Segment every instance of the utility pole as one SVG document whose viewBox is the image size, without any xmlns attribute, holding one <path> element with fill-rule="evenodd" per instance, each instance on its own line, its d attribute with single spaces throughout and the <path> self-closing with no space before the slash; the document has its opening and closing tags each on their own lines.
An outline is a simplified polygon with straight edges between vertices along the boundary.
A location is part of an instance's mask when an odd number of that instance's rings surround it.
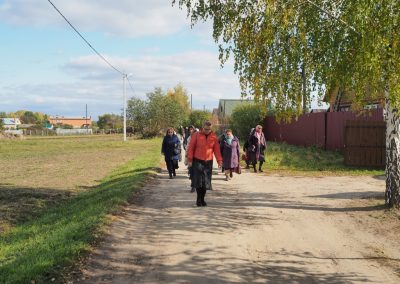
<svg viewBox="0 0 400 284">
<path fill-rule="evenodd" d="M 192 106 L 193 98 L 192 97 L 192 93 L 190 96 L 190 109 L 192 113 L 192 108 L 193 110 Z"/>
<path fill-rule="evenodd" d="M 85 110 L 86 108 L 85 115 L 85 124 L 87 131 L 85 132 L 88 132 L 88 128 L 87 115 L 87 105 L 86 103 L 86 107 Z"/>
<path fill-rule="evenodd" d="M 127 79 L 127 74 L 123 74 L 123 141 L 125 142 L 127 140 L 126 135 L 126 90 L 125 79 Z"/>
</svg>

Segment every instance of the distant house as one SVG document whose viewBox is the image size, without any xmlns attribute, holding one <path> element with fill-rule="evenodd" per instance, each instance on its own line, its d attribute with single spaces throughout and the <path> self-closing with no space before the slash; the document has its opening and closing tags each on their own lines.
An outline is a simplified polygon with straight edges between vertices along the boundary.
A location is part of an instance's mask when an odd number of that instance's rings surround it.
<svg viewBox="0 0 400 284">
<path fill-rule="evenodd" d="M 70 117 L 56 116 L 54 117 L 50 117 L 49 121 L 51 125 L 63 124 L 70 125 L 74 128 L 88 128 L 91 126 L 92 120 L 91 122 L 91 117 Z"/>
<path fill-rule="evenodd" d="M 221 125 L 226 125 L 228 122 L 229 118 L 232 114 L 233 110 L 239 105 L 244 104 L 254 104 L 254 100 L 246 99 L 248 100 L 240 99 L 220 99 L 217 114 L 218 112 L 218 124 Z"/>
<path fill-rule="evenodd" d="M 21 122 L 19 118 L 0 118 L 1 119 L 3 120 L 3 128 L 7 130 L 11 130 L 19 128 L 19 127 L 21 124 Z"/>
<path fill-rule="evenodd" d="M 350 111 L 352 107 L 352 102 L 354 98 L 354 93 L 350 91 L 344 91 L 337 87 L 327 94 L 324 100 L 330 104 L 329 112 L 333 112 Z M 364 109 L 373 109 L 382 108 L 384 100 L 384 95 L 374 98 L 371 96 L 370 98 L 366 98 L 363 103 L 364 105 Z"/>
</svg>

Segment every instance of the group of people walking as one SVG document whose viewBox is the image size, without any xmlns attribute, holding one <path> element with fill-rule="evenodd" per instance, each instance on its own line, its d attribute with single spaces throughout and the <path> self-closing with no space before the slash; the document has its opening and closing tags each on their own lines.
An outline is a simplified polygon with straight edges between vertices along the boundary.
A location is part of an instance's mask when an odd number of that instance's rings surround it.
<svg viewBox="0 0 400 284">
<path fill-rule="evenodd" d="M 238 137 L 236 137 L 231 129 L 227 129 L 219 139 L 211 129 L 211 122 L 205 121 L 199 131 L 194 126 L 190 126 L 187 133 L 183 139 L 183 146 L 186 151 L 185 159 L 187 163 L 189 176 L 191 180 L 191 192 L 197 191 L 196 206 L 206 206 L 205 197 L 207 190 L 212 190 L 212 186 L 211 182 L 212 178 L 213 160 L 214 155 L 219 166 L 225 174 L 225 180 L 228 181 L 232 178 L 234 173 L 241 173 L 240 162 L 240 145 Z M 266 148 L 266 143 L 264 135 L 262 131 L 262 126 L 257 125 L 250 133 L 246 140 L 244 147 L 245 155 L 245 160 L 248 168 L 252 165 L 254 172 L 257 172 L 257 163 L 259 162 L 258 172 L 262 172 L 262 166 L 265 160 L 264 152 Z M 161 152 L 164 154 L 166 164 L 170 180 L 176 176 L 175 170 L 178 168 L 178 161 L 182 160 L 181 151 L 181 143 L 173 128 L 169 128 L 163 140 Z"/>
</svg>

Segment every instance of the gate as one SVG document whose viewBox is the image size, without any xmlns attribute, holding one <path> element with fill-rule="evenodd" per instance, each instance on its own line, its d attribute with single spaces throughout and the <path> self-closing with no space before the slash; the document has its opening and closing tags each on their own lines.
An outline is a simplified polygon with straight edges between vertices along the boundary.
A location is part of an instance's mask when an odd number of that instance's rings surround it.
<svg viewBox="0 0 400 284">
<path fill-rule="evenodd" d="M 385 168 L 386 160 L 386 145 L 385 141 L 386 123 L 382 121 L 349 120 L 345 123 L 344 133 L 345 143 L 344 147 L 345 157 L 345 164 L 350 166 Z"/>
</svg>

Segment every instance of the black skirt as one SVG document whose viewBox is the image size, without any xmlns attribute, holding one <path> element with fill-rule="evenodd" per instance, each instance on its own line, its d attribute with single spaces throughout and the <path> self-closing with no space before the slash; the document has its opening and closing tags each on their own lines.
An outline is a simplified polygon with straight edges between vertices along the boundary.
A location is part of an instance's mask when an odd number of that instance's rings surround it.
<svg viewBox="0 0 400 284">
<path fill-rule="evenodd" d="M 195 159 L 193 159 L 192 167 L 193 175 L 193 186 L 196 188 L 202 188 L 208 190 L 211 188 L 211 176 L 212 172 L 213 162 L 212 160 L 206 161 Z"/>
</svg>

